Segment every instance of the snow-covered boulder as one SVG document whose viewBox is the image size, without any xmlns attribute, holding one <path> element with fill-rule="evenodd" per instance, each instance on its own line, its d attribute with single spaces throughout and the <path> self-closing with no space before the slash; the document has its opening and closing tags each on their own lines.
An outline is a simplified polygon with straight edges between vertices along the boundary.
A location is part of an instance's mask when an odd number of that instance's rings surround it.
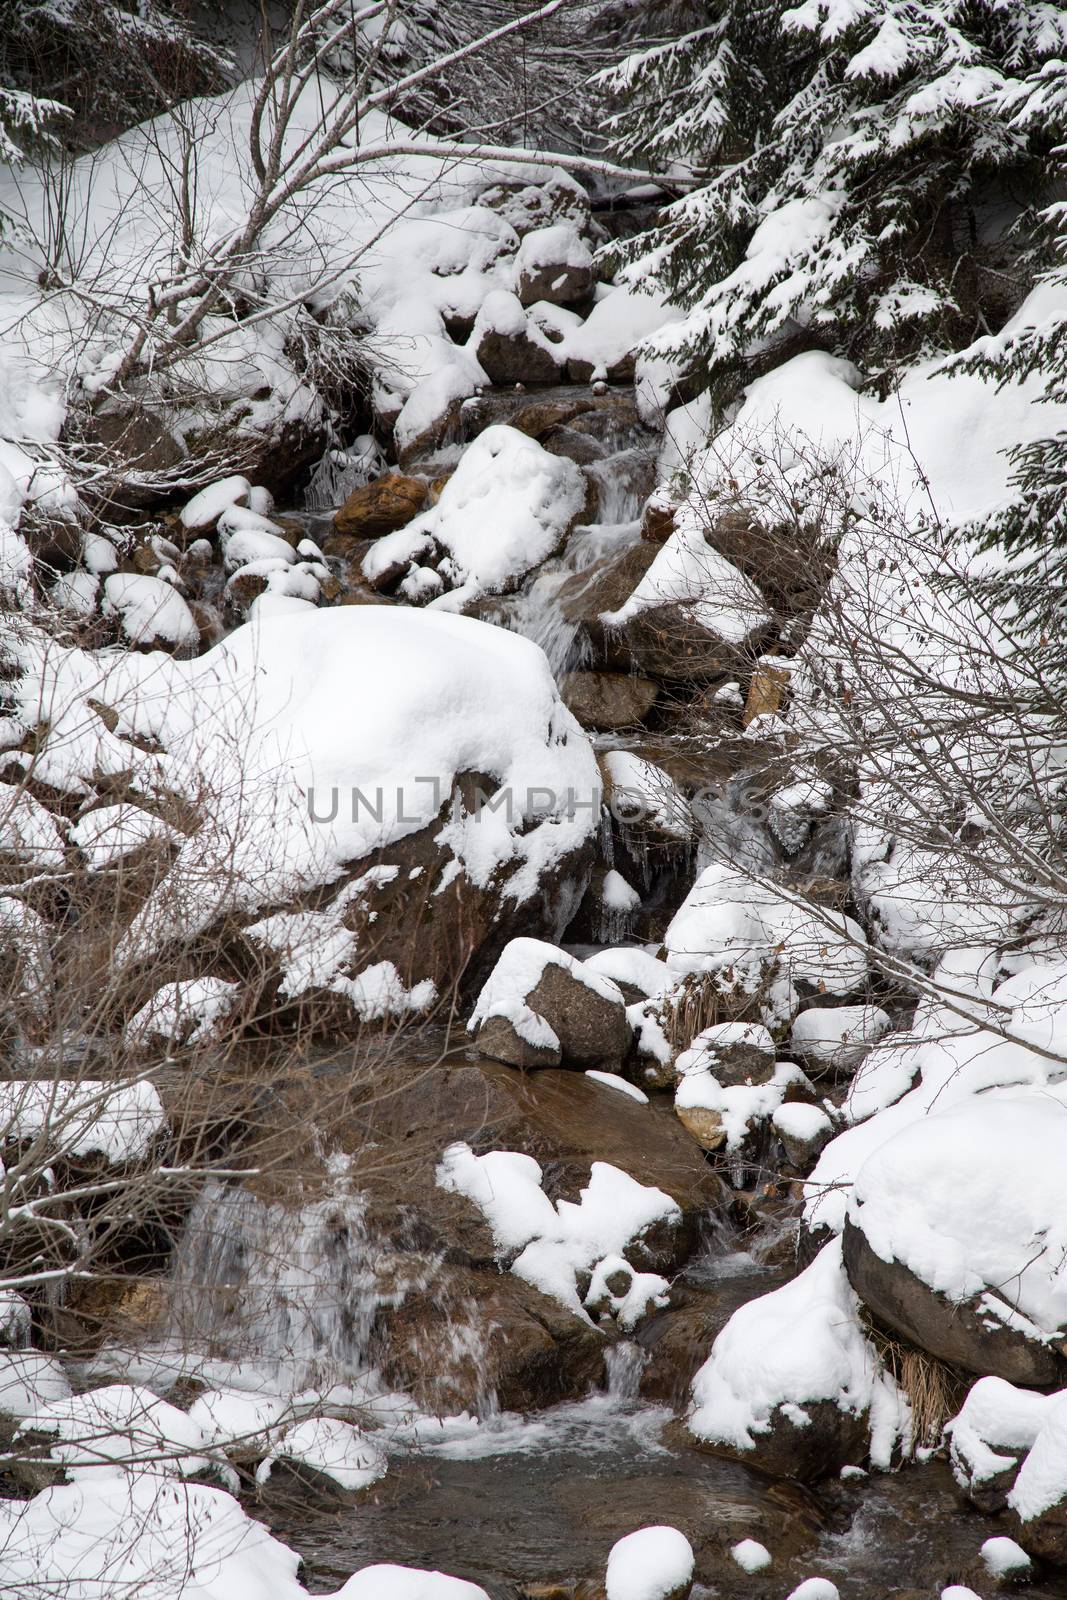
<svg viewBox="0 0 1067 1600">
<path fill-rule="evenodd" d="M 376 1564 L 365 1568 L 348 1579 L 330 1600 L 490 1600 L 484 1589 L 470 1582 L 438 1572 L 386 1564 Z"/>
<path fill-rule="evenodd" d="M 131 644 L 146 648 L 164 648 L 179 654 L 191 654 L 199 645 L 199 630 L 188 604 L 172 585 L 159 578 L 139 573 L 115 573 L 104 580 L 103 614 L 118 618 L 124 636 Z"/>
<path fill-rule="evenodd" d="M 1043 1426 L 1051 1402 L 1049 1396 L 1015 1386 L 996 1376 L 979 1379 L 971 1388 L 958 1414 L 946 1425 L 945 1434 L 953 1473 L 961 1490 L 978 1509 L 988 1514 L 1003 1511 L 1023 1457 L 1030 1450 Z"/>
<path fill-rule="evenodd" d="M 774 1131 L 781 1140 L 788 1165 L 799 1171 L 807 1173 L 833 1134 L 834 1126 L 826 1112 L 817 1105 L 796 1101 L 782 1104 L 773 1112 L 771 1120 Z"/>
<path fill-rule="evenodd" d="M 804 993 L 846 997 L 862 987 L 868 974 L 866 938 L 856 922 L 842 913 L 803 905 L 723 863 L 712 863 L 699 877 L 663 936 L 669 968 L 678 980 L 697 975 L 712 978 L 724 999 L 739 1008 L 750 1003 L 768 1028 L 779 1028 L 796 1014 Z"/>
<path fill-rule="evenodd" d="M 241 987 L 236 983 L 216 976 L 176 981 L 161 988 L 137 1011 L 127 1024 L 125 1032 L 127 1043 L 135 1047 L 201 1047 L 222 1037 L 240 1005 Z"/>
<path fill-rule="evenodd" d="M 824 1247 L 805 1271 L 786 1285 L 739 1307 L 717 1338 L 710 1356 L 695 1378 L 686 1424 L 695 1438 L 717 1453 L 739 1458 L 775 1475 L 810 1480 L 839 1470 L 845 1463 L 861 1463 L 869 1454 L 876 1465 L 888 1466 L 895 1444 L 907 1431 L 907 1404 L 880 1366 L 859 1317 L 859 1303 L 844 1273 L 839 1240 Z"/>
<path fill-rule="evenodd" d="M 881 1322 L 948 1363 L 1024 1385 L 1048 1386 L 1065 1375 L 1062 1343 L 1067 1333 L 1067 1172 L 1061 1156 L 1067 1132 L 1067 1106 L 1055 1090 L 1039 1093 L 990 1092 L 920 1118 L 885 1141 L 869 1155 L 857 1174 L 845 1225 L 844 1256 L 852 1286 Z"/>
<path fill-rule="evenodd" d="M 720 677 L 723 672 L 751 661 L 771 621 L 770 612 L 756 584 L 706 542 L 701 527 L 683 524 L 668 538 L 627 600 L 617 609 L 602 616 L 604 626 L 619 633 L 636 664 L 650 676 L 668 681 L 701 682 Z"/>
<path fill-rule="evenodd" d="M 662 1525 L 645 1527 L 617 1541 L 609 1554 L 605 1578 L 606 1600 L 686 1600 L 691 1590 L 695 1568 L 695 1556 L 688 1539 L 676 1528 Z"/>
<path fill-rule="evenodd" d="M 755 1023 L 731 1022 L 711 1026 L 703 1030 L 698 1039 L 708 1069 L 723 1088 L 754 1083 L 764 1083 L 771 1077 L 776 1059 L 775 1043 L 766 1028 Z"/>
<path fill-rule="evenodd" d="M 478 997 L 468 1025 L 481 1053 L 519 1067 L 585 1066 L 621 1062 L 628 1051 L 631 1036 L 623 997 L 615 983 L 555 946 L 529 938 L 517 938 L 507 945 Z"/>
<path fill-rule="evenodd" d="M 674 1068 L 676 1076 L 675 1110 L 679 1119 L 705 1149 L 712 1152 L 724 1147 L 728 1155 L 742 1154 L 749 1140 L 782 1104 L 789 1066 L 785 1063 L 781 1072 L 764 1069 L 754 1083 L 732 1072 L 727 1083 L 719 1078 L 717 1069 L 722 1058 L 722 1027 L 731 1030 L 747 1025 L 717 1025 L 698 1034 L 689 1047 L 678 1056 Z M 756 1040 L 766 1030 L 755 1029 Z"/>
<path fill-rule="evenodd" d="M 224 511 L 232 505 L 248 505 L 252 487 L 247 478 L 241 475 L 231 475 L 203 488 L 187 502 L 180 514 L 181 525 L 190 538 L 212 531 Z"/>
<path fill-rule="evenodd" d="M 567 340 L 568 373 L 575 382 L 584 382 L 601 379 L 613 382 L 626 382 L 634 379 L 634 352 L 642 341 L 679 316 L 678 310 L 670 310 L 658 296 L 619 286 L 599 298 L 583 324 Z"/>
<path fill-rule="evenodd" d="M 403 574 L 399 592 L 410 601 L 428 601 L 438 609 L 461 610 L 481 595 L 507 593 L 530 571 L 558 550 L 585 506 L 586 486 L 581 471 L 569 460 L 551 455 L 534 440 L 505 424 L 488 427 L 467 449 L 436 503 L 398 531 L 379 539 L 363 560 L 362 572 L 375 587 L 387 587 Z"/>
<path fill-rule="evenodd" d="M 596 272 L 592 251 L 572 224 L 558 223 L 529 231 L 522 240 L 514 262 L 515 286 L 520 303 L 527 307 L 541 301 L 562 306 L 580 305 L 591 297 L 596 281 Z"/>
<path fill-rule="evenodd" d="M 677 1228 L 683 1211 L 672 1197 L 605 1162 L 593 1161 L 588 1184 L 581 1191 L 579 1201 L 560 1200 L 554 1205 L 542 1188 L 544 1176 L 540 1163 L 524 1153 L 497 1150 L 478 1157 L 466 1143 L 458 1143 L 446 1149 L 436 1174 L 439 1187 L 465 1196 L 480 1208 L 490 1225 L 499 1260 L 526 1283 L 558 1302 L 584 1322 L 591 1320 L 584 1305 L 599 1304 L 607 1279 L 628 1263 L 632 1276 L 619 1302 L 630 1327 L 650 1304 L 663 1299 L 669 1286 L 660 1275 L 632 1270 L 641 1266 L 645 1237 L 657 1230 Z"/>
<path fill-rule="evenodd" d="M 812 1076 L 824 1072 L 846 1075 L 854 1071 L 891 1027 L 890 1017 L 878 1006 L 866 1005 L 836 1007 L 816 1006 L 807 1008 L 794 1020 L 791 1032 L 791 1048 Z"/>
<path fill-rule="evenodd" d="M 559 381 L 564 369 L 563 348 L 548 338 L 534 319 L 528 315 L 517 296 L 502 288 L 488 295 L 478 313 L 467 348 L 492 383 L 502 385 L 519 383 L 531 385 L 551 384 Z"/>
<path fill-rule="evenodd" d="M 379 1445 L 353 1424 L 337 1418 L 309 1417 L 285 1429 L 257 1470 L 256 1481 L 262 1484 L 281 1473 L 309 1482 L 313 1488 L 330 1488 L 350 1495 L 364 1490 L 380 1480 L 387 1471 L 387 1457 Z"/>
<path fill-rule="evenodd" d="M 27 1501 L 0 1502 L 0 1546 L 3 1550 L 4 1587 L 10 1595 L 61 1594 L 137 1595 L 139 1600 L 171 1600 L 180 1593 L 212 1600 L 308 1600 L 298 1578 L 299 1556 L 247 1516 L 233 1496 L 219 1489 L 156 1475 L 103 1472 L 70 1485 L 51 1488 Z"/>
</svg>

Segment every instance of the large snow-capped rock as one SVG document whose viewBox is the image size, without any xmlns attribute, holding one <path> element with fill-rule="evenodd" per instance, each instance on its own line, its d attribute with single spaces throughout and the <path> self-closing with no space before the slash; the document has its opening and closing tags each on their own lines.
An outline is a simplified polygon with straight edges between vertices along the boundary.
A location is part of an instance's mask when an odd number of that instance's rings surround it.
<svg viewBox="0 0 1067 1600">
<path fill-rule="evenodd" d="M 994 1374 L 1013 1382 L 1042 1386 L 1063 1378 L 1065 1367 L 1061 1346 L 1067 1330 L 1067 1180 L 1062 1156 L 1067 1120 L 1062 1094 L 1053 1090 L 1038 1094 L 991 1092 L 922 1118 L 896 1134 L 868 1157 L 857 1174 L 844 1234 L 844 1255 L 851 1283 L 879 1320 L 941 1359 L 980 1374 Z"/>
<path fill-rule="evenodd" d="M 487 962 L 508 936 L 510 916 L 521 908 L 524 927 L 558 938 L 585 888 L 599 774 L 589 741 L 560 699 L 542 650 L 517 635 L 471 619 L 397 608 L 366 606 L 256 620 L 193 662 L 156 655 L 114 657 L 26 642 L 18 688 L 31 726 L 41 703 L 57 707 L 35 759 L 42 780 L 71 795 L 89 794 L 110 773 L 131 774 L 141 787 L 177 793 L 194 817 L 170 867 L 130 926 L 118 958 L 132 963 L 224 925 L 248 940 L 259 963 L 267 951 L 284 1000 L 324 991 L 366 1016 L 429 1004 L 433 990 L 453 982 L 488 939 Z"/>
<path fill-rule="evenodd" d="M 632 1037 L 622 994 L 615 983 L 554 945 L 524 937 L 509 942 L 479 995 L 468 1026 L 481 1053 L 520 1067 L 584 1066 L 621 1063 Z"/>
<path fill-rule="evenodd" d="M 717 1453 L 733 1456 L 780 1476 L 809 1479 L 835 1472 L 845 1463 L 862 1461 L 869 1452 L 876 1465 L 888 1466 L 895 1443 L 907 1430 L 906 1405 L 892 1381 L 882 1371 L 859 1317 L 859 1305 L 843 1271 L 840 1242 L 827 1244 L 806 1270 L 784 1286 L 739 1307 L 717 1338 L 709 1357 L 694 1379 L 687 1426 L 695 1438 Z"/>
<path fill-rule="evenodd" d="M 379 539 L 363 560 L 363 574 L 378 589 L 397 583 L 404 599 L 458 612 L 480 595 L 505 593 L 514 588 L 523 576 L 558 550 L 586 504 L 586 483 L 580 470 L 570 459 L 554 456 L 518 430 L 502 424 L 489 427 L 468 447 L 436 504 L 396 532 Z"/>
</svg>

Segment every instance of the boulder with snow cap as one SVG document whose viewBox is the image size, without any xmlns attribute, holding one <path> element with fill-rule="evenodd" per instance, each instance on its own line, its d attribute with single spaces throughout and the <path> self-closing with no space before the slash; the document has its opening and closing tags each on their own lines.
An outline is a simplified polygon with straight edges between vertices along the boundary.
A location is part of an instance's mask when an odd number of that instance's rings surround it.
<svg viewBox="0 0 1067 1600">
<path fill-rule="evenodd" d="M 959 1412 L 946 1424 L 945 1433 L 951 1467 L 958 1486 L 968 1500 L 986 1515 L 1004 1510 L 1022 1460 L 1034 1444 L 1049 1412 L 1051 1397 L 1013 1385 L 998 1377 L 983 1377 L 973 1384 Z"/>
<path fill-rule="evenodd" d="M 702 684 L 743 668 L 754 659 L 773 619 L 757 584 L 705 542 L 700 528 L 682 522 L 664 543 L 638 584 L 622 605 L 601 617 L 604 626 L 619 632 L 636 664 L 650 676 L 673 682 Z"/>
<path fill-rule="evenodd" d="M 540 302 L 564 306 L 578 305 L 589 300 L 596 283 L 596 271 L 592 253 L 574 226 L 565 222 L 529 231 L 522 240 L 514 264 L 516 292 L 521 303 L 528 307 Z"/>
<path fill-rule="evenodd" d="M 884 1010 L 874 1005 L 836 1007 L 814 1006 L 803 1010 L 792 1023 L 791 1048 L 812 1076 L 827 1072 L 842 1075 L 850 1075 L 891 1027 L 891 1020 Z"/>
<path fill-rule="evenodd" d="M 705 1028 L 700 1037 L 708 1068 L 723 1088 L 744 1084 L 768 1082 L 773 1072 L 776 1056 L 774 1041 L 766 1028 L 758 1024 L 742 1022 L 729 1022 Z"/>
<path fill-rule="evenodd" d="M 691 1591 L 695 1568 L 694 1552 L 687 1538 L 676 1528 L 669 1526 L 648 1526 L 628 1535 L 616 1542 L 609 1555 L 605 1578 L 606 1600 L 686 1600 Z"/>
<path fill-rule="evenodd" d="M 906 1425 L 907 1406 L 889 1378 L 881 1372 L 875 1351 L 860 1320 L 859 1303 L 843 1271 L 840 1241 L 834 1240 L 792 1281 L 739 1307 L 716 1339 L 710 1355 L 694 1379 L 686 1426 L 695 1439 L 713 1452 L 740 1460 L 777 1476 L 811 1480 L 837 1472 L 847 1463 L 862 1463 L 869 1453 L 876 1466 L 889 1466 L 894 1447 Z"/>
<path fill-rule="evenodd" d="M 521 937 L 506 947 L 478 998 L 468 1026 L 481 1053 L 520 1067 L 567 1066 L 583 1067 L 603 1063 L 620 1063 L 628 1051 L 631 1035 L 623 997 L 616 985 L 555 946 Z"/>
<path fill-rule="evenodd" d="M 518 297 L 502 288 L 487 295 L 477 315 L 467 348 L 493 384 L 552 384 L 560 381 L 564 371 L 564 357 L 560 350 L 527 315 Z"/>
<path fill-rule="evenodd" d="M 1067 1170 L 1061 1157 L 1067 1132 L 1067 1106 L 1056 1087 L 1039 1090 L 994 1091 L 919 1117 L 874 1149 L 857 1173 L 844 1231 L 844 1260 L 853 1287 L 879 1322 L 944 1361 L 982 1375 L 991 1374 L 1025 1386 L 1046 1387 L 1064 1379 L 1067 1302 L 1064 1261 L 1067 1257 Z"/>
</svg>

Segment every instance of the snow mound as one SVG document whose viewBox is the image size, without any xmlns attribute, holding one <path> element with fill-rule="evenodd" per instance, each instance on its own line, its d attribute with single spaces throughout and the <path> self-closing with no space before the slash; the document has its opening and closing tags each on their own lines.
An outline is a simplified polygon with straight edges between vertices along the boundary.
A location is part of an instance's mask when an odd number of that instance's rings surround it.
<svg viewBox="0 0 1067 1600">
<path fill-rule="evenodd" d="M 698 1438 L 740 1451 L 755 1450 L 759 1437 L 769 1432 L 779 1409 L 797 1427 L 803 1428 L 809 1419 L 806 1407 L 823 1400 L 855 1416 L 871 1412 L 871 1456 L 877 1465 L 888 1465 L 894 1440 L 905 1430 L 904 1402 L 882 1373 L 858 1315 L 859 1303 L 845 1276 L 839 1240 L 826 1245 L 807 1269 L 791 1282 L 738 1308 L 718 1336 L 709 1358 L 694 1377 L 687 1425 Z"/>
<path fill-rule="evenodd" d="M 389 1564 L 379 1564 L 365 1568 L 352 1576 L 330 1600 L 490 1600 L 485 1591 L 475 1584 L 434 1571 L 428 1571 Z"/>
<path fill-rule="evenodd" d="M 273 1449 L 257 1469 L 256 1482 L 264 1483 L 278 1462 L 292 1462 L 328 1477 L 346 1492 L 359 1491 L 380 1480 L 387 1471 L 387 1459 L 383 1450 L 351 1423 L 336 1418 L 312 1417 L 300 1422 L 282 1432 Z"/>
<path fill-rule="evenodd" d="M 199 645 L 199 631 L 193 615 L 185 601 L 170 584 L 159 578 L 133 573 L 115 573 L 104 580 L 103 614 L 119 617 L 123 634 L 131 644 L 145 646 L 161 644 L 192 651 Z"/>
<path fill-rule="evenodd" d="M 660 1600 L 682 1590 L 692 1579 L 695 1563 L 694 1553 L 689 1542 L 678 1529 L 662 1525 L 643 1528 L 619 1540 L 612 1548 L 608 1559 L 605 1581 L 607 1600 Z"/>
<path fill-rule="evenodd" d="M 789 1020 L 800 1006 L 799 984 L 806 984 L 811 990 L 844 997 L 862 987 L 869 971 L 865 936 L 857 923 L 842 913 L 815 909 L 791 900 L 743 872 L 716 862 L 702 871 L 664 935 L 668 966 L 677 979 L 694 974 L 713 975 L 723 990 L 759 997 L 763 1022 L 772 1029 Z"/>
</svg>

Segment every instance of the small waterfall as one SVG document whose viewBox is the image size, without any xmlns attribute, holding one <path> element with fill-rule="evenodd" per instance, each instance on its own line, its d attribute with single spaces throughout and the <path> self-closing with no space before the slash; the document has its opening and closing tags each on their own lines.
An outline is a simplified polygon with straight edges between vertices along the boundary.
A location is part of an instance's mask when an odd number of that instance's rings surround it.
<svg viewBox="0 0 1067 1600">
<path fill-rule="evenodd" d="M 651 491 L 653 475 L 650 471 L 650 456 L 647 451 L 634 448 L 625 448 L 615 454 L 589 464 L 585 470 L 597 485 L 599 493 L 599 524 L 619 525 L 633 522 L 640 517 L 642 505 Z"/>
<path fill-rule="evenodd" d="M 647 1352 L 633 1341 L 620 1341 L 605 1351 L 605 1366 L 607 1378 L 606 1392 L 609 1398 L 620 1405 L 633 1404 L 639 1397 L 640 1380 L 649 1359 Z"/>
<path fill-rule="evenodd" d="M 363 1202 L 352 1190 L 349 1157 L 333 1156 L 327 1164 L 327 1185 L 321 1197 L 300 1208 L 264 1201 L 244 1187 L 209 1181 L 189 1218 L 175 1258 L 172 1281 L 173 1330 L 184 1346 L 233 1360 L 250 1359 L 271 1369 L 288 1388 L 299 1389 L 349 1379 L 365 1369 L 372 1328 L 380 1306 L 398 1301 L 402 1294 L 384 1287 L 380 1271 L 381 1253 L 367 1233 Z"/>
<path fill-rule="evenodd" d="M 640 529 L 636 521 L 618 524 L 600 523 L 580 526 L 571 537 L 563 553 L 542 566 L 509 605 L 500 620 L 507 626 L 541 646 L 557 679 L 567 672 L 581 669 L 589 664 L 592 654 L 591 642 L 581 625 L 564 618 L 559 602 L 559 594 L 565 583 L 577 574 L 590 571 L 606 556 L 617 553 L 639 539 Z"/>
</svg>

